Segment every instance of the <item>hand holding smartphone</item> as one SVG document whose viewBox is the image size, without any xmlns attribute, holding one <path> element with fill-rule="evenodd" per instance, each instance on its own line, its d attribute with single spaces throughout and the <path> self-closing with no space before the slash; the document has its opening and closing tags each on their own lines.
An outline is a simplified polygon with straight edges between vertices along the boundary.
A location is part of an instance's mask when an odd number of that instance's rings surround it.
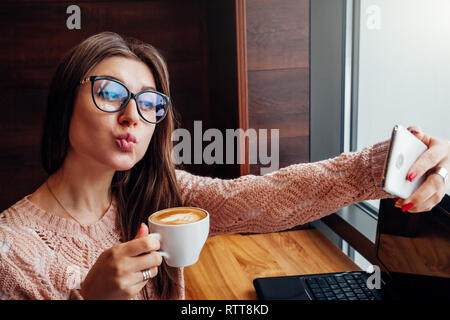
<svg viewBox="0 0 450 320">
<path fill-rule="evenodd" d="M 426 177 L 425 175 L 411 182 L 406 179 L 406 176 L 410 168 L 420 155 L 428 149 L 426 145 L 405 128 L 400 125 L 395 125 L 393 129 L 387 158 L 385 164 L 382 180 L 382 187 L 384 191 L 403 199 L 407 198 L 423 183 Z"/>
</svg>

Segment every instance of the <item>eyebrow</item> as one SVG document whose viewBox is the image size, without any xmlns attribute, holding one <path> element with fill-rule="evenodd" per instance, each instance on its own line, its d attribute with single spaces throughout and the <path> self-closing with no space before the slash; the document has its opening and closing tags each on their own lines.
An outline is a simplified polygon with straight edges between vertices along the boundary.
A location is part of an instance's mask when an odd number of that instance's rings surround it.
<svg viewBox="0 0 450 320">
<path fill-rule="evenodd" d="M 152 90 L 156 91 L 156 88 L 152 86 L 142 86 L 140 90 L 140 91 L 147 90 Z M 109 75 L 101 75 L 101 77 L 108 77 L 119 81 L 123 83 L 126 83 L 117 77 Z"/>
</svg>

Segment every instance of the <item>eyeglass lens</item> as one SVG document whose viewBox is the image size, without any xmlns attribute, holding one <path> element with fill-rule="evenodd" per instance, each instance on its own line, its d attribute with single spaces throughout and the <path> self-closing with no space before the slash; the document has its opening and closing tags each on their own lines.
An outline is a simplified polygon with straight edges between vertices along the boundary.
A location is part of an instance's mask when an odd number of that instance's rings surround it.
<svg viewBox="0 0 450 320">
<path fill-rule="evenodd" d="M 111 112 L 119 110 L 127 100 L 128 96 L 128 91 L 122 84 L 108 79 L 98 79 L 94 81 L 93 88 L 94 101 L 99 108 L 104 111 Z M 164 96 L 154 92 L 144 91 L 136 97 L 138 107 L 142 117 L 146 120 L 154 123 L 159 121 L 165 114 L 168 107 L 168 102 Z"/>
</svg>

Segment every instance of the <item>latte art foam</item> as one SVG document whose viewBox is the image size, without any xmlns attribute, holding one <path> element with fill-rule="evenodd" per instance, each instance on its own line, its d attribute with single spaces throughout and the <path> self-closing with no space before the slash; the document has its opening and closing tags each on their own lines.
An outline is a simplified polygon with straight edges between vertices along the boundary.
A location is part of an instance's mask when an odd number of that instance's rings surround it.
<svg viewBox="0 0 450 320">
<path fill-rule="evenodd" d="M 206 217 L 206 213 L 204 211 L 194 208 L 170 208 L 153 214 L 149 219 L 154 222 L 159 224 L 174 225 L 179 225 L 192 223 L 201 220 Z"/>
<path fill-rule="evenodd" d="M 186 212 L 184 213 L 179 213 L 159 219 L 160 222 L 165 223 L 170 223 L 181 224 L 194 222 L 199 220 L 198 216 L 190 212 Z"/>
</svg>

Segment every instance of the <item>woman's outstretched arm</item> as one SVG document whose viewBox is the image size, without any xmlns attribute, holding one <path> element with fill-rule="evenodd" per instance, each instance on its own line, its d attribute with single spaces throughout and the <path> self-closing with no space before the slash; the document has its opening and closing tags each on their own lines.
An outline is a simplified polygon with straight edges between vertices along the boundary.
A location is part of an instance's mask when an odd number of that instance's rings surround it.
<svg viewBox="0 0 450 320">
<path fill-rule="evenodd" d="M 211 235 L 246 232 L 270 232 L 287 229 L 299 225 L 316 220 L 350 204 L 370 199 L 393 198 L 393 196 L 381 190 L 381 179 L 384 163 L 389 147 L 389 140 L 364 148 L 358 152 L 344 153 L 334 158 L 312 163 L 294 164 L 263 176 L 248 175 L 233 179 L 221 179 L 194 175 L 182 170 L 176 170 L 184 205 L 200 207 L 208 210 L 211 215 Z"/>
</svg>

